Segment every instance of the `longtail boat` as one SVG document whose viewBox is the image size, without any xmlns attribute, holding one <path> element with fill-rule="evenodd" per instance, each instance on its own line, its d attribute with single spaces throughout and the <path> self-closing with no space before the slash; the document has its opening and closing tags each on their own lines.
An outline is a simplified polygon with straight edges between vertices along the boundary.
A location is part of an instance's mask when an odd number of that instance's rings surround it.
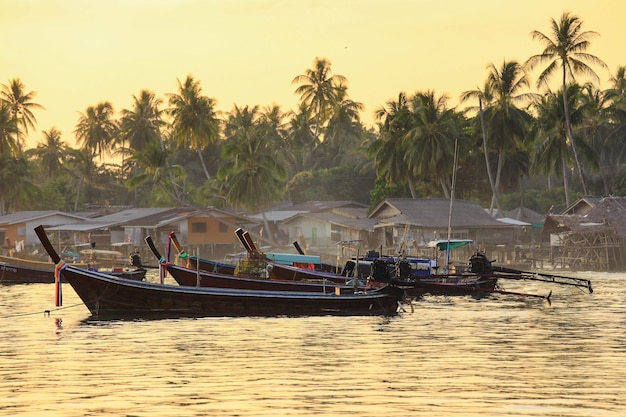
<svg viewBox="0 0 626 417">
<path fill-rule="evenodd" d="M 386 287 L 380 291 L 370 293 L 334 294 L 287 291 L 266 291 L 201 287 L 188 287 L 129 280 L 73 267 L 63 262 L 51 244 L 43 226 L 37 226 L 35 231 L 44 247 L 57 267 L 57 304 L 60 304 L 61 282 L 65 281 L 69 283 L 92 314 L 100 318 L 127 317 L 140 317 L 145 318 L 217 316 L 222 317 L 245 316 L 267 316 L 378 315 L 391 316 L 397 314 L 399 304 L 403 299 L 403 291 L 393 287 Z"/>
<path fill-rule="evenodd" d="M 196 264 L 190 262 L 188 268 L 167 262 L 162 256 L 156 247 L 151 236 L 146 236 L 145 241 L 161 265 L 179 285 L 186 286 L 248 289 L 278 291 L 297 291 L 335 293 L 351 293 L 368 290 L 363 286 L 357 286 L 337 283 L 330 281 L 308 281 L 278 280 L 266 278 L 246 277 L 211 272 L 202 269 L 203 266 L 211 265 L 210 261 L 202 263 L 201 259 L 195 258 Z M 382 287 L 379 283 L 378 288 Z"/>
<path fill-rule="evenodd" d="M 0 284 L 20 284 L 43 283 L 55 283 L 54 275 L 55 265 L 51 262 L 27 260 L 5 256 L 0 256 Z M 138 268 L 136 269 L 114 268 L 111 270 L 102 272 L 119 277 L 136 280 L 145 280 L 146 270 Z M 87 269 L 91 267 L 89 264 L 82 263 L 80 264 L 71 264 L 77 268 Z"/>
</svg>

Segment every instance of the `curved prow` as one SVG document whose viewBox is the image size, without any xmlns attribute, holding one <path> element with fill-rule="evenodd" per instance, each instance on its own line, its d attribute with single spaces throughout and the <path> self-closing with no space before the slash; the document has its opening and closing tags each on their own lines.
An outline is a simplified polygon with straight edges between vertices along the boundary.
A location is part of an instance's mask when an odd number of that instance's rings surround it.
<svg viewBox="0 0 626 417">
<path fill-rule="evenodd" d="M 164 259 L 159 252 L 154 243 L 150 235 L 149 235 L 144 239 L 147 244 L 157 259 L 158 259 L 159 263 L 163 263 Z"/>
<path fill-rule="evenodd" d="M 243 236 L 247 244 L 250 249 L 250 253 L 253 254 L 258 254 L 258 249 L 257 251 L 256 245 L 253 240 L 249 232 L 247 231 L 246 230 L 243 234 Z"/>
<path fill-rule="evenodd" d="M 62 260 L 58 254 L 51 243 L 42 225 L 39 225 L 34 229 L 36 233 L 44 248 L 52 260 L 53 264 L 57 264 Z"/>
<path fill-rule="evenodd" d="M 170 240 L 174 246 L 176 250 L 180 253 L 183 253 L 184 251 L 181 244 L 180 243 L 177 238 L 175 232 L 170 232 L 169 235 Z"/>
<path fill-rule="evenodd" d="M 245 249 L 250 255 L 252 251 L 246 240 L 244 236 L 244 231 L 240 228 L 239 228 L 235 230 L 235 233 Z"/>
<path fill-rule="evenodd" d="M 302 249 L 298 241 L 297 240 L 293 242 L 293 244 L 299 254 L 304 255 L 305 255 L 305 253 Z"/>
</svg>

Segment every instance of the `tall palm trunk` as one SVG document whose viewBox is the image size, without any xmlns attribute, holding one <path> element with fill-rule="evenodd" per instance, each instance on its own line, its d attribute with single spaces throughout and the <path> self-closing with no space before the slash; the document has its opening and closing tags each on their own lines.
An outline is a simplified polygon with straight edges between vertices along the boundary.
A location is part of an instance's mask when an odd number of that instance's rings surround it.
<svg viewBox="0 0 626 417">
<path fill-rule="evenodd" d="M 492 214 L 493 204 L 494 200 L 498 212 L 498 216 L 501 216 L 501 212 L 502 213 L 500 204 L 499 195 L 496 187 L 494 181 L 490 165 L 488 156 L 488 152 L 487 141 L 482 102 L 482 97 L 479 96 L 479 111 L 483 144 L 484 155 L 485 159 L 488 178 L 492 191 L 492 203 L 490 209 L 490 214 Z"/>
<path fill-rule="evenodd" d="M 588 195 L 586 184 L 581 165 L 578 155 L 576 145 L 574 141 L 573 131 L 572 129 L 569 112 L 569 108 L 567 91 L 566 78 L 566 68 L 563 64 L 563 92 L 564 110 L 566 122 L 567 134 L 569 138 L 576 165 L 577 171 L 579 175 L 584 195 Z M 566 189 L 566 193 L 568 192 Z"/>
<path fill-rule="evenodd" d="M 207 179 L 207 180 L 211 179 L 211 177 L 209 173 L 202 155 L 202 152 L 200 148 L 197 148 L 197 152 L 204 172 Z"/>
<path fill-rule="evenodd" d="M 80 197 L 80 193 L 83 185 L 84 180 L 82 176 L 81 179 L 80 178 L 77 188 L 77 192 L 74 207 L 74 212 L 78 212 L 78 205 Z"/>
<path fill-rule="evenodd" d="M 567 161 L 567 144 L 563 142 L 563 148 L 561 152 L 561 159 L 563 174 L 563 181 L 565 193 L 566 204 L 567 208 L 570 204 L 571 196 L 570 197 L 571 190 L 570 192 L 569 177 L 569 173 Z"/>
</svg>

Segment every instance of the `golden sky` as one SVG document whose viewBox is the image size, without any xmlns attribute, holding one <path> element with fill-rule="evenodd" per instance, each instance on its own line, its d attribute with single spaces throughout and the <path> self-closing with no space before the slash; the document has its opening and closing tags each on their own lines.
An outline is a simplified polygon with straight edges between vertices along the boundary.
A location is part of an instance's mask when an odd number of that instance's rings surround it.
<svg viewBox="0 0 626 417">
<path fill-rule="evenodd" d="M 487 74 L 486 66 L 492 62 L 498 66 L 506 59 L 521 62 L 544 49 L 540 43 L 531 39 L 532 29 L 549 34 L 551 17 L 557 20 L 566 9 L 583 20 L 583 29 L 599 33 L 587 51 L 607 62 L 608 71 L 598 69 L 602 88 L 607 88 L 610 75 L 614 75 L 618 66 L 626 65 L 625 30 L 622 23 L 626 8 L 625 0 L 583 0 L 565 1 L 543 0 L 507 1 L 495 0 L 84 0 L 0 0 L 0 83 L 7 84 L 10 79 L 20 78 L 28 91 L 38 92 L 35 101 L 47 109 L 36 111 L 37 131 L 30 134 L 29 147 L 35 146 L 42 138 L 41 131 L 56 127 L 68 144 L 74 144 L 73 130 L 81 111 L 102 101 L 111 101 L 116 111 L 132 107 L 132 97 L 145 88 L 153 91 L 166 102 L 165 94 L 177 92 L 177 79 L 184 80 L 189 73 L 200 81 L 204 94 L 217 100 L 218 110 L 230 111 L 234 106 L 279 104 L 285 111 L 295 109 L 298 101 L 291 80 L 311 67 L 316 56 L 330 59 L 333 73 L 347 77 L 350 98 L 365 105 L 363 120 L 371 126 L 374 111 L 403 92 L 434 90 L 437 95 L 447 94 L 453 107 L 462 92 L 482 86 Z"/>
</svg>

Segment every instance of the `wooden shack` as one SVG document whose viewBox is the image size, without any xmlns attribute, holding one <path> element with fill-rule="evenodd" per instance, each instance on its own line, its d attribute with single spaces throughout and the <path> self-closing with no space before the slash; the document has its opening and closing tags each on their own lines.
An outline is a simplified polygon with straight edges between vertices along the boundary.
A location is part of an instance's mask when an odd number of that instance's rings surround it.
<svg viewBox="0 0 626 417">
<path fill-rule="evenodd" d="M 626 271 L 626 198 L 610 196 L 598 199 L 585 199 L 586 209 L 581 211 L 564 210 L 563 214 L 552 214 L 547 216 L 544 224 L 543 233 L 549 235 L 552 262 L 554 266 L 579 270 L 602 271 Z"/>
</svg>

